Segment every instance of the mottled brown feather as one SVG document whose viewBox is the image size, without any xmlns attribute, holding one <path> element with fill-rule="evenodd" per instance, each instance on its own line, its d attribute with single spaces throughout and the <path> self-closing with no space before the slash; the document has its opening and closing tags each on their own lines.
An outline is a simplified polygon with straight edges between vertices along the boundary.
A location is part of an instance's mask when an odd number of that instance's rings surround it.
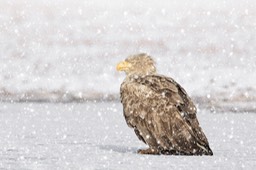
<svg viewBox="0 0 256 170">
<path fill-rule="evenodd" d="M 193 155 L 200 155 L 204 154 L 208 155 L 212 155 L 207 139 L 199 125 L 196 115 L 196 108 L 184 89 L 176 82 L 172 79 L 161 75 L 129 75 L 121 85 L 121 101 L 124 107 L 124 114 L 127 124 L 131 127 L 133 127 L 138 138 L 147 144 L 152 148 L 158 149 L 161 153 Z"/>
</svg>

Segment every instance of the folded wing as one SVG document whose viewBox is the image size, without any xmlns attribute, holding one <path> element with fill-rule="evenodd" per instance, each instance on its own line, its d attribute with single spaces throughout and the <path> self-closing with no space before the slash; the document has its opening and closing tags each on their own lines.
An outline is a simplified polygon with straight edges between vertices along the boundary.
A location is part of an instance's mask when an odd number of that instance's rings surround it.
<svg viewBox="0 0 256 170">
<path fill-rule="evenodd" d="M 176 82 L 172 79 L 161 75 L 147 75 L 149 76 L 138 77 L 134 77 L 128 81 L 124 81 L 121 87 L 121 100 L 124 106 L 124 114 L 127 124 L 131 127 L 133 127 L 138 138 L 152 147 L 158 147 L 164 152 L 168 152 L 171 154 L 212 154 L 207 139 L 199 125 L 196 115 L 196 108 L 184 89 Z"/>
</svg>

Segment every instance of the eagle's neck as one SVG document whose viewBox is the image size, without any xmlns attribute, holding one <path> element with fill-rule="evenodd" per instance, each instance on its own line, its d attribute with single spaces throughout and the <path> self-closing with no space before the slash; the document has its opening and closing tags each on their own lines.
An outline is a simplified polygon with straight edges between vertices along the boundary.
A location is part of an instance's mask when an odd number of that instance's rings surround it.
<svg viewBox="0 0 256 170">
<path fill-rule="evenodd" d="M 141 78 L 145 77 L 149 75 L 156 75 L 156 73 L 152 74 L 153 73 L 149 74 L 128 74 L 125 79 L 124 81 L 126 82 L 130 82 L 135 80 Z"/>
</svg>

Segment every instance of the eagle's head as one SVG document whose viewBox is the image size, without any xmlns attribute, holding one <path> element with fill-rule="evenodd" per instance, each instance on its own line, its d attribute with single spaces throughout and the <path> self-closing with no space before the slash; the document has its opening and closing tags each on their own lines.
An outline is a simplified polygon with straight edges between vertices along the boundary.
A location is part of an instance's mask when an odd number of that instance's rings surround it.
<svg viewBox="0 0 256 170">
<path fill-rule="evenodd" d="M 156 69 L 154 60 L 148 55 L 144 53 L 139 54 L 133 55 L 132 55 L 125 59 L 125 61 L 120 62 L 117 66 L 117 70 L 119 71 L 123 71 L 128 75 L 147 75 L 156 73 Z"/>
</svg>

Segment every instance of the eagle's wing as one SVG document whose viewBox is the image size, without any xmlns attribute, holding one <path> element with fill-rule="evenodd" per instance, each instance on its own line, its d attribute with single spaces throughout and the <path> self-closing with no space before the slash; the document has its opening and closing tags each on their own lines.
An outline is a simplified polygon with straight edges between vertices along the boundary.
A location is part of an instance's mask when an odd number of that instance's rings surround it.
<svg viewBox="0 0 256 170">
<path fill-rule="evenodd" d="M 186 120 L 187 124 L 190 126 L 193 131 L 195 136 L 201 141 L 208 144 L 208 141 L 205 135 L 202 131 L 201 127 L 199 125 L 196 114 L 197 110 L 194 104 L 191 99 L 186 92 L 183 87 L 182 87 L 175 81 L 171 78 L 163 76 L 153 76 L 154 78 L 153 77 L 156 86 L 164 85 L 166 87 L 176 86 L 176 89 L 173 88 L 173 92 L 175 91 L 176 93 L 171 93 L 169 90 L 169 98 L 177 98 L 176 95 L 180 97 L 181 98 L 181 102 L 176 101 L 175 105 L 179 110 L 182 115 L 183 119 Z M 159 78 L 157 77 L 161 77 L 160 80 L 160 84 L 159 82 Z"/>
<path fill-rule="evenodd" d="M 149 75 L 142 77 L 134 77 L 128 82 L 124 82 L 121 87 L 121 99 L 124 106 L 124 115 L 128 125 L 134 128 L 137 136 L 143 141 L 151 146 L 158 145 L 162 146 L 164 151 L 172 148 L 175 150 L 188 151 L 188 153 L 193 153 L 199 149 L 201 153 L 205 148 L 209 148 L 207 139 L 199 125 L 196 116 L 196 108 L 184 89 L 172 79 L 164 76 L 156 75 Z"/>
</svg>

